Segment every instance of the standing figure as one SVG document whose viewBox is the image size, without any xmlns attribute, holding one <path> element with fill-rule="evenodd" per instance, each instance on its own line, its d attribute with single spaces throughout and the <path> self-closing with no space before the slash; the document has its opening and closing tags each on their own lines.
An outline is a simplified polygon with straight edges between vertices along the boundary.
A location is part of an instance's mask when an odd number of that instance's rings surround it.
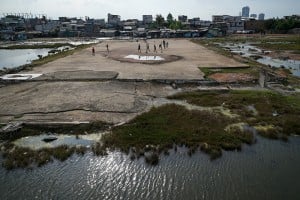
<svg viewBox="0 0 300 200">
<path fill-rule="evenodd" d="M 107 51 L 109 54 L 109 46 L 110 45 L 106 44 Z"/>
<path fill-rule="evenodd" d="M 139 43 L 138 46 L 138 52 L 141 53 L 141 47 Z"/>
<path fill-rule="evenodd" d="M 154 52 L 157 53 L 156 45 L 154 43 Z"/>
<path fill-rule="evenodd" d="M 160 51 L 161 49 L 161 54 L 163 52 L 162 48 L 162 44 L 160 42 L 159 47 Z"/>
<path fill-rule="evenodd" d="M 148 44 L 147 42 L 146 47 L 146 53 L 150 52 L 149 42 Z"/>
<path fill-rule="evenodd" d="M 95 55 L 95 49 L 96 48 L 92 47 L 92 55 Z"/>
<path fill-rule="evenodd" d="M 163 44 L 164 50 L 166 48 L 166 44 L 165 40 L 163 40 Z"/>
</svg>

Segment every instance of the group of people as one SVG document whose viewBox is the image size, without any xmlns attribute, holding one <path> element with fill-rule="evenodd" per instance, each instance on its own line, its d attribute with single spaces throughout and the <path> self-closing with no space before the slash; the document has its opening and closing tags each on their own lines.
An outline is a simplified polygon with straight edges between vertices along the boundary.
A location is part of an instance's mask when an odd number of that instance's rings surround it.
<svg viewBox="0 0 300 200">
<path fill-rule="evenodd" d="M 163 49 L 169 48 L 168 47 L 168 42 L 164 40 L 158 45 L 159 50 L 160 48 L 161 53 L 163 53 Z M 146 42 L 146 53 L 150 52 L 150 47 L 148 42 Z M 157 53 L 157 47 L 155 43 L 154 42 L 153 48 L 153 52 L 156 53 Z M 141 53 L 142 53 L 141 48 L 140 42 L 138 45 L 138 52 Z"/>
<path fill-rule="evenodd" d="M 106 49 L 108 54 L 110 52 L 109 47 L 108 43 L 107 45 L 106 43 Z M 92 47 L 92 55 L 95 55 L 95 49 L 96 48 Z"/>
<path fill-rule="evenodd" d="M 158 47 L 161 52 L 162 53 L 163 53 L 163 49 L 167 49 L 169 44 L 168 41 L 163 40 L 161 43 L 159 43 Z M 150 46 L 148 42 L 146 40 L 146 53 L 150 52 Z M 154 42 L 153 48 L 153 52 L 156 53 L 157 53 L 157 47 L 155 43 Z M 142 53 L 141 48 L 140 42 L 138 45 L 138 52 L 141 53 Z M 106 50 L 108 54 L 110 52 L 109 47 L 108 43 L 107 45 L 106 43 Z M 95 55 L 95 49 L 96 48 L 92 47 L 92 55 Z"/>
</svg>

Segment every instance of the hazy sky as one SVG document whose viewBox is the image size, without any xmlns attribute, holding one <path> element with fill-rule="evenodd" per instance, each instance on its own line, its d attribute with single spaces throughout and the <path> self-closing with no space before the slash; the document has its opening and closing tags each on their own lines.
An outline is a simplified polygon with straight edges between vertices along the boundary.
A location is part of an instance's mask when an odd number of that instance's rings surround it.
<svg viewBox="0 0 300 200">
<path fill-rule="evenodd" d="M 0 0 L 0 14 L 7 13 L 21 13 L 46 14 L 48 18 L 56 19 L 60 16 L 75 17 L 83 17 L 88 16 L 91 18 L 103 18 L 107 19 L 107 13 L 110 13 L 120 15 L 122 20 L 131 18 L 142 19 L 142 14 L 151 14 L 154 16 L 157 14 L 161 14 L 164 16 L 171 12 L 176 19 L 178 15 L 186 15 L 190 18 L 199 17 L 203 20 L 211 20 L 211 15 L 218 14 L 239 15 L 243 6 L 250 6 L 250 13 L 265 13 L 266 18 L 279 17 L 294 14 L 300 14 L 300 0 L 149 0 L 145 1 L 141 0 Z"/>
</svg>

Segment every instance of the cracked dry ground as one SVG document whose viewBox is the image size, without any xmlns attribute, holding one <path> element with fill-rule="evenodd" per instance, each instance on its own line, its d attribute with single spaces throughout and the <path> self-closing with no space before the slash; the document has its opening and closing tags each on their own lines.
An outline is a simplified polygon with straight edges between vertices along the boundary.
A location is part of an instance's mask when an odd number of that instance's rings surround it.
<svg viewBox="0 0 300 200">
<path fill-rule="evenodd" d="M 176 91 L 169 86 L 142 82 L 138 83 L 132 82 L 106 81 L 104 82 L 31 82 L 9 85 L 1 88 L 0 99 L 0 121 L 5 122 L 13 121 L 56 122 L 89 121 L 102 121 L 115 124 L 116 123 L 125 122 L 131 119 L 137 115 L 148 110 L 151 106 L 151 100 L 156 97 L 164 97 L 172 94 Z"/>
</svg>

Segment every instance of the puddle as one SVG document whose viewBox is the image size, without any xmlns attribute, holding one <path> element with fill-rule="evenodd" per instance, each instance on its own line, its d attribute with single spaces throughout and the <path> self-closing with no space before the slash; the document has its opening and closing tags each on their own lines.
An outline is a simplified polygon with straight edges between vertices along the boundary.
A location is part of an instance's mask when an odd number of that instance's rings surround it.
<svg viewBox="0 0 300 200">
<path fill-rule="evenodd" d="M 253 45 L 241 43 L 234 44 L 230 43 L 223 44 L 219 43 L 215 43 L 218 45 L 225 49 L 226 49 L 235 54 L 239 54 L 243 57 L 248 57 L 257 58 L 257 60 L 256 61 L 262 64 L 271 66 L 272 67 L 289 69 L 292 73 L 294 75 L 300 77 L 300 61 L 288 59 L 286 60 L 274 59 L 266 55 L 272 51 L 265 51 L 258 48 Z"/>
<path fill-rule="evenodd" d="M 97 133 L 85 135 L 77 135 L 79 136 L 73 135 L 64 135 L 48 134 L 44 134 L 36 136 L 29 136 L 18 139 L 13 142 L 16 146 L 29 148 L 34 150 L 38 150 L 42 148 L 52 148 L 57 147 L 61 145 L 65 145 L 74 146 L 79 145 L 87 147 L 91 146 L 91 145 L 100 140 L 103 134 L 107 133 L 108 132 L 103 132 L 101 133 Z M 46 138 L 57 138 L 57 139 L 51 142 L 45 142 L 42 140 Z"/>
<path fill-rule="evenodd" d="M 124 57 L 125 58 L 137 60 L 146 61 L 148 60 L 151 61 L 158 61 L 165 60 L 165 59 L 159 56 L 147 56 L 133 55 L 129 55 Z"/>
<path fill-rule="evenodd" d="M 273 59 L 269 57 L 264 57 L 257 60 L 260 63 L 271 66 L 272 67 L 280 68 L 284 68 L 289 69 L 292 73 L 294 75 L 300 77 L 300 61 L 294 60 L 287 60 Z"/>
<path fill-rule="evenodd" d="M 1 76 L 0 79 L 5 80 L 28 80 L 36 78 L 42 75 L 43 74 L 6 74 L 8 75 Z"/>
</svg>

